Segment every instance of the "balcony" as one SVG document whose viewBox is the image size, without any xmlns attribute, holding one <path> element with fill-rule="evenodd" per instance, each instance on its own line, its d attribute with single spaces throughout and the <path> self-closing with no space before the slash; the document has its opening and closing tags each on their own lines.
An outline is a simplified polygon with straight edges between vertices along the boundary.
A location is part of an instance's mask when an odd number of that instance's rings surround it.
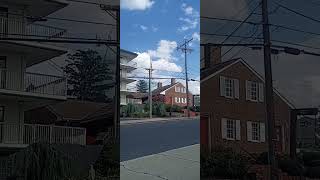
<svg viewBox="0 0 320 180">
<path fill-rule="evenodd" d="M 21 94 L 26 93 L 29 95 L 36 95 L 43 94 L 41 95 L 62 96 L 66 97 L 67 87 L 67 82 L 65 77 L 64 77 L 49 75 L 34 73 L 24 72 L 26 73 L 13 72 L 9 71 L 6 69 L 0 69 L 0 90 L 6 90 L 10 92 L 13 91 L 18 93 L 15 94 Z M 24 93 L 19 93 L 19 92 L 23 92 Z"/>
<path fill-rule="evenodd" d="M 34 23 L 30 24 L 25 20 L 24 19 L 10 18 L 0 18 L 0 37 L 14 38 L 29 39 L 27 38 L 48 39 L 57 38 L 61 37 L 65 35 L 67 31 L 64 29 L 54 27 L 45 25 L 38 24 Z"/>
<path fill-rule="evenodd" d="M 72 127 L 59 126 L 51 125 L 29 124 L 15 124 L 5 123 L 1 122 L 0 125 L 0 145 L 3 146 L 26 145 L 33 144 L 33 143 L 42 142 L 56 144 L 73 144 L 86 145 L 86 128 Z"/>
</svg>

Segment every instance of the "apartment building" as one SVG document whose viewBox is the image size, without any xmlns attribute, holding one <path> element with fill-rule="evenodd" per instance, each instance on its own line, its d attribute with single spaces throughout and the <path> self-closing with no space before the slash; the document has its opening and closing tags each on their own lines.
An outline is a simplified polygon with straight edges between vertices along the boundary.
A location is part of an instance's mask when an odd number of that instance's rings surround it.
<svg viewBox="0 0 320 180">
<path fill-rule="evenodd" d="M 265 113 L 265 104 L 264 79 L 248 64 L 244 60 L 240 58 L 222 62 L 220 56 L 210 56 L 210 63 L 211 67 L 205 67 L 201 74 L 201 93 L 202 97 L 201 102 L 201 146 L 209 149 L 220 145 L 233 147 L 237 150 L 245 152 L 256 153 L 266 152 L 268 148 L 266 129 L 267 125 Z M 289 153 L 290 149 L 290 112 L 293 106 L 290 102 L 275 89 L 274 90 L 275 129 L 274 135 L 275 147 L 277 153 Z"/>
<path fill-rule="evenodd" d="M 0 134 L 0 149 L 7 151 L 10 149 L 17 149 L 26 147 L 30 144 L 41 141 L 52 143 L 80 144 L 85 146 L 86 142 L 86 128 L 50 125 L 46 125 L 40 122 L 36 123 L 26 123 L 24 119 L 24 113 L 29 110 L 48 104 L 53 104 L 65 101 L 67 100 L 67 84 L 66 77 L 47 74 L 32 73 L 26 71 L 27 68 L 37 64 L 65 54 L 66 50 L 55 46 L 28 40 L 29 39 L 47 39 L 63 37 L 67 30 L 38 24 L 37 21 L 69 5 L 61 0 L 10 0 L 10 1 L 0 1 L 0 36 L 3 40 L 0 40 Z"/>
<path fill-rule="evenodd" d="M 121 49 L 120 54 L 120 78 L 121 82 L 120 87 L 120 105 L 127 105 L 128 102 L 127 97 L 128 93 L 128 89 L 127 85 L 135 81 L 134 79 L 128 78 L 131 72 L 136 69 L 136 63 L 131 62 L 133 59 L 137 57 L 137 54 Z"/>
</svg>

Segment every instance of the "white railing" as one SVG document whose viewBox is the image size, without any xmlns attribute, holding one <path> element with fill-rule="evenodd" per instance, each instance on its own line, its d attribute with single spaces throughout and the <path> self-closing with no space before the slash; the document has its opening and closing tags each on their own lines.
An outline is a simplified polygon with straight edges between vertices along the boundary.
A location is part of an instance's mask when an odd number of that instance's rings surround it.
<svg viewBox="0 0 320 180">
<path fill-rule="evenodd" d="M 28 24 L 26 20 L 22 19 L 14 18 L 5 18 L 1 17 L 0 20 L 0 37 L 21 38 L 46 38 L 46 39 L 62 37 L 66 33 L 65 29 L 58 28 L 45 25 L 37 24 L 36 23 Z"/>
<path fill-rule="evenodd" d="M 66 78 L 64 77 L 49 75 L 35 73 L 31 73 L 25 72 L 24 73 L 8 71 L 7 69 L 0 69 L 0 89 L 3 89 L 19 91 L 35 93 L 40 94 L 55 95 L 64 96 L 66 95 L 67 85 Z"/>
<path fill-rule="evenodd" d="M 26 145 L 41 142 L 56 144 L 75 144 L 86 145 L 86 128 L 74 127 L 59 126 L 51 125 L 29 124 L 21 124 L 0 123 L 0 144 L 22 144 Z"/>
</svg>

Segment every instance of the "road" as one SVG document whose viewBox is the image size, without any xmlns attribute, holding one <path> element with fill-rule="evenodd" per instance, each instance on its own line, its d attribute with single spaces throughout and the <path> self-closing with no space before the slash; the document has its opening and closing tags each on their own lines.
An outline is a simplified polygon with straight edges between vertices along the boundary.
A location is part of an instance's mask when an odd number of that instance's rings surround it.
<svg viewBox="0 0 320 180">
<path fill-rule="evenodd" d="M 160 121 L 156 122 L 140 123 L 121 125 L 121 130 L 120 134 L 121 142 L 121 147 L 120 158 L 121 162 L 130 160 L 145 156 L 159 153 L 200 143 L 200 136 L 199 119 L 194 119 L 190 120 L 180 120 Z"/>
</svg>

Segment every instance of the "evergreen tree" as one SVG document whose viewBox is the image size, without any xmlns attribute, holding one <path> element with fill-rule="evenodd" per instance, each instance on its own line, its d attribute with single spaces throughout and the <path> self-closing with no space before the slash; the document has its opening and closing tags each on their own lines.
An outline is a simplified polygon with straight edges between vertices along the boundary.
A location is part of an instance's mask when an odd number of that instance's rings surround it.
<svg viewBox="0 0 320 180">
<path fill-rule="evenodd" d="M 137 91 L 142 93 L 146 93 L 148 90 L 148 83 L 144 80 L 139 80 L 136 85 Z"/>
<path fill-rule="evenodd" d="M 78 50 L 76 53 L 68 55 L 67 63 L 68 63 L 64 70 L 67 75 L 68 79 L 68 95 L 74 96 L 81 100 L 85 100 L 94 101 L 104 102 L 108 99 L 106 99 L 105 91 L 114 86 L 112 83 L 107 84 L 109 83 L 105 82 L 112 79 L 111 72 L 109 68 L 109 64 L 103 60 L 103 58 L 99 55 L 97 51 L 91 50 L 82 51 L 84 50 Z"/>
</svg>

